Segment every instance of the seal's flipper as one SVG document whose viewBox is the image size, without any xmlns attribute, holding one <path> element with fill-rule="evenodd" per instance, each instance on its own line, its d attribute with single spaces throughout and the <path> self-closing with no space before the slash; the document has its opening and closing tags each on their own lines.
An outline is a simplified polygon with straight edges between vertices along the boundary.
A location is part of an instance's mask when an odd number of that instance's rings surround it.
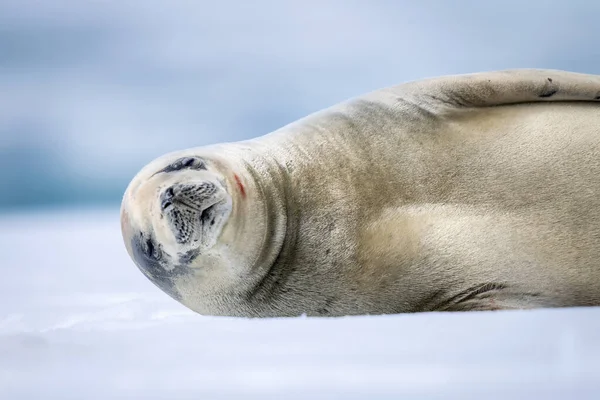
<svg viewBox="0 0 600 400">
<path fill-rule="evenodd" d="M 385 93 L 393 95 L 404 102 L 408 102 L 438 115 L 466 109 L 537 102 L 582 101 L 591 102 L 600 102 L 600 77 L 592 75 L 556 70 L 536 69 L 513 69 L 500 71 L 447 76 L 409 82 L 378 91 L 380 95 Z M 372 94 L 377 96 L 376 91 Z"/>
<path fill-rule="evenodd" d="M 435 296 L 439 298 L 431 298 L 429 304 L 432 311 L 485 311 L 500 310 L 523 309 L 532 309 L 550 305 L 547 299 L 539 293 L 531 292 L 524 292 L 501 283 L 486 283 L 473 286 L 457 293 L 453 293 L 448 296 Z"/>
</svg>

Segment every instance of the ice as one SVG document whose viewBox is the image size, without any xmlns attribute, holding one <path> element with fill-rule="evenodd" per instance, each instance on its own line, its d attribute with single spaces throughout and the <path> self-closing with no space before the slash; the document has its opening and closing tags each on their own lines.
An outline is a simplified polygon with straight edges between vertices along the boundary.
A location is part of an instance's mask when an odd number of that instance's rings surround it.
<svg viewBox="0 0 600 400">
<path fill-rule="evenodd" d="M 192 313 L 153 286 L 129 260 L 121 240 L 117 209 L 19 214 L 0 216 L 0 249 L 2 256 L 0 288 L 0 399 L 245 399 L 471 399 L 600 399 L 600 308 L 468 313 L 433 313 L 406 315 L 333 318 L 305 318 L 259 320 L 205 317 Z"/>
</svg>

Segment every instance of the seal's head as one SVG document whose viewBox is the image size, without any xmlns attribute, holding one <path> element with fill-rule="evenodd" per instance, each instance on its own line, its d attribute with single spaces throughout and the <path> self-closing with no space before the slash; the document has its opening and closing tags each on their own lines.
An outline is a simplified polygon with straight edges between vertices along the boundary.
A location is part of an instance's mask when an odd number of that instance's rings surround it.
<svg viewBox="0 0 600 400">
<path fill-rule="evenodd" d="M 204 314 L 219 314 L 220 310 L 209 304 L 223 302 L 222 296 L 232 296 L 243 287 L 264 250 L 265 233 L 268 222 L 263 202 L 249 175 L 240 165 L 233 165 L 225 158 L 192 149 L 165 155 L 146 165 L 134 178 L 126 190 L 121 207 L 121 224 L 123 237 L 129 254 L 135 263 L 148 279 L 172 297 L 192 309 Z"/>
</svg>

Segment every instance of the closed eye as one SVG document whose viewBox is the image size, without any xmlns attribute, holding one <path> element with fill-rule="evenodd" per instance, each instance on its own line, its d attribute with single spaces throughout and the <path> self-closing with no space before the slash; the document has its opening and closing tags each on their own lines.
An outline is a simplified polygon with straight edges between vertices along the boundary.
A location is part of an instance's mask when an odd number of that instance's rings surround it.
<svg viewBox="0 0 600 400">
<path fill-rule="evenodd" d="M 167 173 L 174 172 L 186 169 L 201 170 L 206 170 L 206 166 L 204 161 L 197 157 L 184 157 L 175 161 L 156 173 L 155 175 L 161 173 Z"/>
</svg>

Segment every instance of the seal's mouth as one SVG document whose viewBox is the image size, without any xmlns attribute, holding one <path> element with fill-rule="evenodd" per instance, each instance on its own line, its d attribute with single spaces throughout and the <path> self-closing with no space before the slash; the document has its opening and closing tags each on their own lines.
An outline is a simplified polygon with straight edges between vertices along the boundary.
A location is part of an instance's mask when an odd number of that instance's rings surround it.
<svg viewBox="0 0 600 400">
<path fill-rule="evenodd" d="M 172 233 L 177 244 L 182 247 L 182 252 L 187 252 L 192 249 L 205 249 L 215 245 L 219 234 L 231 211 L 231 201 L 229 196 L 220 185 L 208 182 L 193 184 L 179 184 L 166 188 L 161 194 L 159 198 L 162 216 L 166 221 Z"/>
</svg>

